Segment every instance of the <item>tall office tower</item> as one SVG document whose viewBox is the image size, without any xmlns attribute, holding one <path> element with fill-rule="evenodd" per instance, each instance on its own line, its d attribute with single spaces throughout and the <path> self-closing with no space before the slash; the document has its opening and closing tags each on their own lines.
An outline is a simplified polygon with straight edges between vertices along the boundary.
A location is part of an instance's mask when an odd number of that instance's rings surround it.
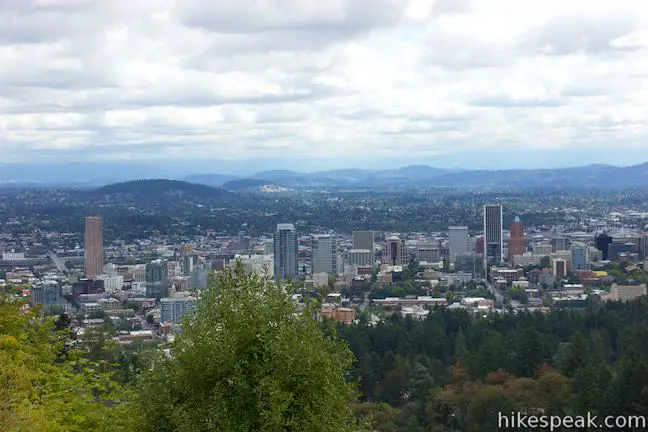
<svg viewBox="0 0 648 432">
<path fill-rule="evenodd" d="M 512 263 L 512 258 L 517 255 L 523 255 L 526 249 L 525 244 L 524 227 L 518 216 L 516 217 L 513 222 L 510 226 L 510 236 L 508 245 L 509 259 Z"/>
<path fill-rule="evenodd" d="M 394 266 L 402 266 L 407 265 L 409 259 L 407 248 L 404 241 L 397 235 L 393 235 L 387 238 L 385 251 L 383 255 L 383 263 Z"/>
<path fill-rule="evenodd" d="M 293 224 L 287 223 L 282 223 L 277 225 L 274 235 L 273 243 L 274 253 L 274 275 L 275 279 L 281 280 L 289 278 L 293 278 L 298 276 L 298 241 L 296 229 Z"/>
<path fill-rule="evenodd" d="M 315 274 L 320 273 L 337 274 L 337 240 L 330 235 L 314 235 L 312 239 L 312 273 Z"/>
<path fill-rule="evenodd" d="M 189 276 L 193 270 L 195 261 L 195 257 L 190 254 L 186 254 L 188 255 L 183 255 L 182 260 L 182 272 L 183 276 Z"/>
<path fill-rule="evenodd" d="M 587 246 L 581 243 L 575 243 L 571 249 L 572 271 L 583 270 L 589 270 L 589 252 Z"/>
<path fill-rule="evenodd" d="M 207 262 L 199 262 L 195 259 L 192 269 L 189 275 L 189 283 L 190 289 L 195 290 L 203 290 L 207 288 L 208 284 L 208 280 L 211 267 L 211 263 Z"/>
<path fill-rule="evenodd" d="M 640 233 L 640 234 L 632 236 L 630 240 L 635 244 L 635 249 L 638 256 L 639 260 L 644 261 L 646 258 L 646 246 L 648 246 L 648 233 Z"/>
<path fill-rule="evenodd" d="M 159 299 L 164 298 L 169 296 L 169 279 L 167 262 L 160 259 L 149 262 L 146 266 L 146 297 Z"/>
<path fill-rule="evenodd" d="M 451 226 L 449 229 L 448 245 L 450 262 L 455 262 L 456 256 L 459 254 L 465 254 L 471 252 L 471 243 L 468 231 L 468 227 L 464 226 Z"/>
<path fill-rule="evenodd" d="M 613 238 L 604 232 L 596 237 L 595 242 L 596 247 L 602 254 L 602 260 L 607 261 L 609 258 L 609 245 L 613 242 Z"/>
<path fill-rule="evenodd" d="M 87 278 L 93 278 L 103 273 L 103 222 L 101 217 L 90 216 L 85 218 L 84 256 L 84 273 Z"/>
<path fill-rule="evenodd" d="M 484 239 L 484 246 L 485 250 L 484 255 L 484 267 L 487 268 L 488 263 L 500 264 L 503 259 L 503 211 L 501 205 L 485 205 L 483 215 Z"/>
<path fill-rule="evenodd" d="M 353 245 L 353 249 L 360 249 L 374 251 L 374 243 L 375 235 L 373 231 L 355 231 L 352 233 Z"/>
</svg>

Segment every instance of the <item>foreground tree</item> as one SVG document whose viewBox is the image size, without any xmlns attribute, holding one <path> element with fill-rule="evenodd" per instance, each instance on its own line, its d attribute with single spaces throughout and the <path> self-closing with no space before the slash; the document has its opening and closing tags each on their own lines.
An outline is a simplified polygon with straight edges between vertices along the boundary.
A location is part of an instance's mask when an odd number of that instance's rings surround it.
<svg viewBox="0 0 648 432">
<path fill-rule="evenodd" d="M 177 338 L 168 356 L 160 357 L 143 380 L 140 399 L 143 429 L 157 432 L 172 431 L 269 431 L 350 431 L 359 429 L 354 426 L 350 407 L 354 394 L 354 386 L 347 381 L 352 355 L 346 344 L 331 333 L 325 335 L 308 309 L 302 313 L 297 312 L 285 288 L 257 275 L 248 276 L 240 265 L 211 279 L 209 289 L 204 292 L 196 311 L 185 319 L 182 333 Z"/>
<path fill-rule="evenodd" d="M 6 431 L 63 432 L 90 431 L 130 431 L 129 417 L 124 415 L 129 406 L 124 402 L 127 396 L 120 385 L 112 380 L 110 374 L 102 373 L 100 367 L 82 356 L 82 351 L 63 348 L 69 340 L 64 331 L 56 331 L 53 318 L 41 320 L 39 310 L 27 311 L 21 302 L 7 296 L 0 296 L 0 396 L 0 431 Z"/>
</svg>

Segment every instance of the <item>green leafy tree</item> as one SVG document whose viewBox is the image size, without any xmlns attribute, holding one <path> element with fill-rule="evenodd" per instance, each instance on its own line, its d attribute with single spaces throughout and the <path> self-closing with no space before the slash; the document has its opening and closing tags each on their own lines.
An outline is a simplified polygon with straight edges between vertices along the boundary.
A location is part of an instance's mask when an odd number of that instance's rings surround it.
<svg viewBox="0 0 648 432">
<path fill-rule="evenodd" d="M 90 311 L 89 318 L 92 319 L 104 319 L 105 315 L 105 312 L 103 311 L 92 311 L 91 313 Z"/>
<path fill-rule="evenodd" d="M 304 313 L 297 312 L 284 286 L 257 275 L 246 275 L 241 265 L 212 277 L 209 289 L 204 292 L 195 313 L 185 318 L 183 330 L 174 343 L 168 356 L 158 358 L 142 382 L 140 410 L 142 417 L 142 430 L 199 432 L 204 431 L 355 431 L 359 428 L 352 419 L 351 404 L 355 394 L 354 386 L 347 380 L 353 357 L 346 344 L 332 334 L 325 335 L 309 310 Z"/>
<path fill-rule="evenodd" d="M 0 362 L 3 366 L 0 370 L 0 430 L 9 432 L 30 431 L 40 432 L 125 431 L 134 430 L 129 423 L 130 416 L 124 414 L 130 409 L 126 402 L 129 396 L 112 378 L 110 374 L 102 373 L 98 365 L 85 358 L 80 351 L 65 347 L 70 340 L 66 331 L 56 332 L 53 317 L 42 320 L 39 308 L 29 311 L 22 308 L 23 304 L 0 296 Z"/>
</svg>

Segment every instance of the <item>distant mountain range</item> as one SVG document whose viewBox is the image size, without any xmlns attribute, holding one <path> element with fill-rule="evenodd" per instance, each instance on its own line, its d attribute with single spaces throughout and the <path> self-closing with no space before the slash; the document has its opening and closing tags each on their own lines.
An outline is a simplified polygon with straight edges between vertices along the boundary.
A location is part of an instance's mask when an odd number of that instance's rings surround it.
<svg viewBox="0 0 648 432">
<path fill-rule="evenodd" d="M 535 188 L 543 187 L 558 188 L 615 188 L 648 187 L 648 162 L 640 165 L 625 167 L 598 164 L 580 167 L 555 169 L 507 170 L 448 170 L 423 165 L 409 166 L 392 170 L 345 169 L 307 173 L 300 173 L 286 170 L 261 172 L 247 178 L 233 179 L 229 176 L 214 174 L 193 175 L 185 177 L 185 180 L 234 191 L 257 188 L 267 184 L 293 188 L 336 187 L 373 188 L 396 187 L 512 187 Z"/>
<path fill-rule="evenodd" d="M 0 188 L 15 187 L 60 187 L 94 189 L 107 184 L 146 178 L 171 179 L 198 185 L 204 185 L 234 192 L 245 190 L 261 189 L 265 186 L 279 186 L 292 189 L 325 187 L 372 188 L 413 187 L 421 188 L 438 187 L 495 188 L 499 187 L 546 188 L 617 188 L 648 187 L 648 162 L 639 165 L 620 167 L 609 165 L 592 165 L 570 168 L 548 169 L 472 170 L 452 170 L 422 165 L 414 165 L 390 170 L 342 169 L 304 173 L 286 170 L 263 171 L 249 176 L 238 176 L 210 173 L 183 175 L 180 171 L 160 168 L 155 175 L 150 175 L 152 167 L 137 169 L 127 174 L 122 172 L 119 178 L 111 178 L 109 170 L 94 172 L 92 167 L 69 165 L 69 171 L 48 175 L 49 180 L 29 175 L 35 168 L 24 164 L 25 171 L 21 177 L 17 166 L 0 166 Z M 88 182 L 80 181 L 84 173 L 88 173 Z M 66 175 L 72 171 L 75 175 Z M 98 175 L 91 178 L 90 174 Z"/>
</svg>

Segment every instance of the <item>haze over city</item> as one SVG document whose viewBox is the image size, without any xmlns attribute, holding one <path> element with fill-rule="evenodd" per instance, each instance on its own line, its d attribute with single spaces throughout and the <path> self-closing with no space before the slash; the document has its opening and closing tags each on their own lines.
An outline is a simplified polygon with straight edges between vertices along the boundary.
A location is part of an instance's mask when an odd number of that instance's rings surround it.
<svg viewBox="0 0 648 432">
<path fill-rule="evenodd" d="M 597 0 L 588 2 L 487 0 L 342 0 L 328 1 L 286 0 L 270 2 L 171 0 L 149 1 L 23 0 L 0 3 L 0 146 L 4 163 L 42 163 L 128 161 L 166 166 L 170 160 L 203 171 L 239 174 L 271 169 L 385 168 L 420 163 L 447 168 L 486 169 L 559 167 L 597 163 L 625 165 L 641 162 L 640 152 L 645 149 L 648 87 L 643 79 L 648 72 L 648 3 L 626 0 Z"/>
</svg>

